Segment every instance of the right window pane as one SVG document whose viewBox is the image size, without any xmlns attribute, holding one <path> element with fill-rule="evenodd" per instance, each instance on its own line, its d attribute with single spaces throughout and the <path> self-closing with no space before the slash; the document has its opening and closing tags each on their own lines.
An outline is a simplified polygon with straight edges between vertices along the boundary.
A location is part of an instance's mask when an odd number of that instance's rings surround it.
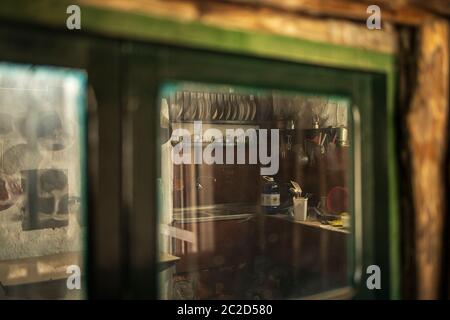
<svg viewBox="0 0 450 320">
<path fill-rule="evenodd" d="M 337 97 L 316 96 L 271 90 L 258 90 L 224 85 L 220 86 L 192 83 L 172 83 L 164 85 L 161 91 L 161 136 L 160 213 L 160 297 L 166 299 L 278 299 L 304 297 L 349 286 L 351 272 L 350 253 L 352 202 L 350 145 L 349 100 Z"/>
</svg>

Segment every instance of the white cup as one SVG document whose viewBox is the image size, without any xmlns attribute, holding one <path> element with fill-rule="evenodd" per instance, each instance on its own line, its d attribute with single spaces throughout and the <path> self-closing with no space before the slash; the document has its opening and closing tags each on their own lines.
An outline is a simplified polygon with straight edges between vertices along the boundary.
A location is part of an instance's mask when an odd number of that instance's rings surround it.
<svg viewBox="0 0 450 320">
<path fill-rule="evenodd" d="M 345 213 L 341 215 L 342 224 L 344 228 L 349 229 L 351 225 L 350 218 L 350 216 L 346 213 Z"/>
<path fill-rule="evenodd" d="M 307 206 L 308 198 L 301 197 L 299 198 L 293 198 L 293 206 L 294 208 L 293 217 L 295 221 L 306 221 L 307 219 Z"/>
</svg>

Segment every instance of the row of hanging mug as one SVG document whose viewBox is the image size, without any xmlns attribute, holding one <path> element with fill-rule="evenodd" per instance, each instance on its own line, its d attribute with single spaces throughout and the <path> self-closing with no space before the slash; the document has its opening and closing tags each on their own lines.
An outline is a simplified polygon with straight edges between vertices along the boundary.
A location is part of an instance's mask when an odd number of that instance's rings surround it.
<svg viewBox="0 0 450 320">
<path fill-rule="evenodd" d="M 250 122 L 256 120 L 257 109 L 257 102 L 254 95 L 244 95 L 232 93 L 218 93 L 202 92 L 178 91 L 171 96 L 169 101 L 170 109 L 170 119 L 175 122 L 180 121 L 193 121 L 197 120 L 212 121 L 229 121 Z"/>
</svg>

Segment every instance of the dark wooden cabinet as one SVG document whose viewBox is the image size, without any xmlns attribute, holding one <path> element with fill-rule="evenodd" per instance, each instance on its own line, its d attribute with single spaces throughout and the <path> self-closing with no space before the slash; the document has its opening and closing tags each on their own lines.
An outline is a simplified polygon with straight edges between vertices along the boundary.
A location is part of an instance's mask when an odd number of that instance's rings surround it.
<svg viewBox="0 0 450 320">
<path fill-rule="evenodd" d="M 206 299 L 217 298 L 246 298 L 258 296 L 262 298 L 275 298 L 288 295 L 292 296 L 313 294 L 327 289 L 343 287 L 348 284 L 348 262 L 347 249 L 349 237 L 348 233 L 324 229 L 317 225 L 295 223 L 287 219 L 268 216 L 262 216 L 249 219 L 224 220 L 187 223 L 174 223 L 174 227 L 193 232 L 196 240 L 194 244 L 179 240 L 173 240 L 175 249 L 174 254 L 181 259 L 176 263 L 174 281 L 189 281 L 192 285 L 194 298 Z"/>
<path fill-rule="evenodd" d="M 176 267 L 176 272 L 181 273 L 223 267 L 235 266 L 243 264 L 250 264 L 257 252 L 257 245 L 256 238 L 257 236 L 255 219 L 237 219 L 235 220 L 226 220 L 210 221 L 191 223 L 174 223 L 175 227 L 194 232 L 196 242 L 192 244 L 181 240 L 174 240 L 175 244 L 175 248 L 174 255 L 181 258 Z"/>
<path fill-rule="evenodd" d="M 348 247 L 349 234 L 322 228 L 318 225 L 297 223 L 284 219 L 269 217 L 264 218 L 264 255 L 269 258 L 272 264 L 285 272 L 285 277 L 291 285 L 286 290 L 295 288 L 296 292 L 290 291 L 290 295 L 309 295 L 332 288 L 345 287 L 348 283 Z"/>
</svg>

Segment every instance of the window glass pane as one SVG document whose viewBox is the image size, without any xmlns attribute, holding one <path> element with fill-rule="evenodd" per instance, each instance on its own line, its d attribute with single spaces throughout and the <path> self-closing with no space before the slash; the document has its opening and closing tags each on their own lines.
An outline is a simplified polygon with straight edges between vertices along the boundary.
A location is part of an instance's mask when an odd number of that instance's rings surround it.
<svg viewBox="0 0 450 320">
<path fill-rule="evenodd" d="M 0 67 L 0 284 L 0 299 L 77 299 L 83 297 L 83 289 L 81 281 L 85 227 L 83 216 L 84 168 L 84 150 L 85 74 L 80 71 L 54 68 L 18 65 L 2 63 Z"/>
<path fill-rule="evenodd" d="M 350 286 L 350 249 L 352 198 L 349 181 L 352 173 L 349 155 L 349 101 L 341 97 L 313 95 L 275 90 L 262 90 L 232 86 L 180 83 L 165 85 L 161 92 L 161 168 L 159 184 L 160 208 L 159 273 L 160 299 L 279 299 L 303 297 Z"/>
</svg>

